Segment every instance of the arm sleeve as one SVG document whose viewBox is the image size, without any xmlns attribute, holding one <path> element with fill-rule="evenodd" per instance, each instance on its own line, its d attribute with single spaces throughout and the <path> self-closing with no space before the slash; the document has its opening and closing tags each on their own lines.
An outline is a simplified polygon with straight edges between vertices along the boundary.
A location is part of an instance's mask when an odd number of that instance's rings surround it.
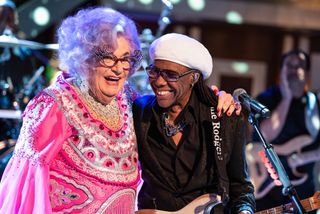
<svg viewBox="0 0 320 214">
<path fill-rule="evenodd" d="M 49 167 L 50 163 L 58 153 L 70 130 L 66 119 L 64 115 L 53 98 L 46 94 L 42 93 L 33 99 L 28 105 L 23 117 L 23 123 L 13 156 L 5 169 L 0 186 L 0 213 L 45 213 L 47 214 L 52 212 L 49 196 Z"/>
<path fill-rule="evenodd" d="M 236 119 L 233 123 L 237 124 L 234 130 L 233 136 L 233 144 L 232 151 L 229 162 L 227 168 L 230 185 L 229 188 L 231 213 L 239 213 L 240 211 L 247 210 L 253 213 L 255 209 L 254 188 L 249 176 L 248 171 L 245 155 L 246 133 L 246 129 L 248 125 L 245 121 L 246 117 L 242 116 L 240 118 Z"/>
</svg>

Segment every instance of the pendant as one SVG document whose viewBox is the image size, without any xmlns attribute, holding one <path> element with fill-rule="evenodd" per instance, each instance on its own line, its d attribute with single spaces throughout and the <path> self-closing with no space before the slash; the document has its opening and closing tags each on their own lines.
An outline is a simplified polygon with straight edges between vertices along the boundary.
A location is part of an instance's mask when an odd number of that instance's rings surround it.
<svg viewBox="0 0 320 214">
<path fill-rule="evenodd" d="M 177 125 L 173 125 L 169 124 L 169 115 L 167 113 L 163 113 L 162 118 L 162 119 L 164 123 L 164 128 L 166 136 L 171 137 L 177 134 L 178 132 L 183 131 L 183 130 L 185 126 L 186 125 L 184 121 L 179 122 Z"/>
</svg>

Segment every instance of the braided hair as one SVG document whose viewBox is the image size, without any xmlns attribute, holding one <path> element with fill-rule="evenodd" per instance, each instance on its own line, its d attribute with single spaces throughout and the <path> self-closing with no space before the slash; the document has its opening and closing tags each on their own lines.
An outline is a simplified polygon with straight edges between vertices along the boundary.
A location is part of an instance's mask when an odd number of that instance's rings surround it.
<svg viewBox="0 0 320 214">
<path fill-rule="evenodd" d="M 200 100 L 204 103 L 208 105 L 212 105 L 216 106 L 218 103 L 218 98 L 209 87 L 205 84 L 202 74 L 198 75 L 200 76 L 197 82 L 194 86 L 194 90 L 197 95 L 199 99 Z"/>
</svg>

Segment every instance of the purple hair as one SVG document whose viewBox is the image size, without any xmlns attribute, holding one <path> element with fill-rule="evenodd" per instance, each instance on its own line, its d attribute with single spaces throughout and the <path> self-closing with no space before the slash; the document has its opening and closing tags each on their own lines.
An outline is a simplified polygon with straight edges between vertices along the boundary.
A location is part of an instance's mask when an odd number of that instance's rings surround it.
<svg viewBox="0 0 320 214">
<path fill-rule="evenodd" d="M 95 8 L 85 9 L 79 11 L 76 15 L 66 18 L 58 30 L 59 55 L 60 69 L 69 73 L 69 75 L 79 78 L 86 81 L 94 67 L 94 61 L 93 56 L 95 51 L 100 48 L 105 47 L 113 51 L 117 48 L 117 44 L 116 40 L 119 35 L 123 36 L 130 44 L 132 53 L 136 50 L 141 50 L 140 45 L 139 36 L 134 22 L 124 15 L 119 12 L 109 8 L 99 7 Z"/>
</svg>

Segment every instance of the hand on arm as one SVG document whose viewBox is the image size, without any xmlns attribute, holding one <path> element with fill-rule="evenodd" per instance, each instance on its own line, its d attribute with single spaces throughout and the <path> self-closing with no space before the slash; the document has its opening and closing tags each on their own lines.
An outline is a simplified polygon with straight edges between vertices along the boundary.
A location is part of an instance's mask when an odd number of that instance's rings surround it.
<svg viewBox="0 0 320 214">
<path fill-rule="evenodd" d="M 213 90 L 214 94 L 218 96 L 218 107 L 217 105 L 218 116 L 221 116 L 223 112 L 224 113 L 226 113 L 229 117 L 235 110 L 237 115 L 240 115 L 241 110 L 241 106 L 240 103 L 236 102 L 231 94 L 227 93 L 224 91 L 219 91 L 218 87 L 214 85 L 210 87 Z"/>
</svg>

